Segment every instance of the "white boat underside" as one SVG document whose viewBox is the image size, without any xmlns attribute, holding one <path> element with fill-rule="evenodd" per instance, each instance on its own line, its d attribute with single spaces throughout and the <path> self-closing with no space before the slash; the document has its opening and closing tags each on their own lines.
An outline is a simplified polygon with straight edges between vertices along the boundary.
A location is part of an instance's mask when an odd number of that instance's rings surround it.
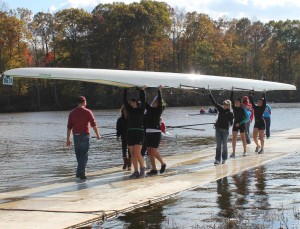
<svg viewBox="0 0 300 229">
<path fill-rule="evenodd" d="M 156 72 L 138 71 L 118 70 L 96 69 L 70 68 L 19 68 L 6 71 L 4 75 L 13 77 L 28 78 L 53 79 L 60 80 L 72 80 L 96 83 L 121 87 L 134 87 L 136 86 L 141 87 L 145 85 L 149 87 L 158 87 L 161 85 L 172 88 L 209 88 L 212 90 L 231 90 L 232 88 L 239 89 L 260 91 L 285 90 L 296 90 L 296 87 L 293 85 L 281 83 L 266 81 L 247 79 L 207 75 L 189 74 L 178 73 Z"/>
</svg>

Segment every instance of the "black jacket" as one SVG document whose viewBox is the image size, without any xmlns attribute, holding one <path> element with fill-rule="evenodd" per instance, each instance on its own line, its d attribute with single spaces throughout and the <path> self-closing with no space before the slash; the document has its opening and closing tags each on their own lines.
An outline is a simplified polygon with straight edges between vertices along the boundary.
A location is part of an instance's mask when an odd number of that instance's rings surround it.
<svg viewBox="0 0 300 229">
<path fill-rule="evenodd" d="M 251 103 L 254 111 L 255 120 L 258 121 L 263 120 L 263 115 L 265 111 L 266 107 L 266 96 L 264 92 L 263 95 L 263 104 L 262 106 L 258 106 L 254 103 L 253 98 L 251 95 L 249 96 L 250 100 Z"/>
<path fill-rule="evenodd" d="M 117 137 L 121 137 L 122 140 L 125 140 L 126 139 L 127 127 L 127 120 L 122 114 L 122 116 L 118 118 L 116 125 L 117 134 L 116 132 Z"/>
<path fill-rule="evenodd" d="M 145 128 L 148 129 L 156 129 L 160 130 L 160 118 L 163 111 L 162 101 L 162 97 L 161 92 L 162 91 L 158 90 L 158 95 L 157 97 L 158 105 L 156 108 L 152 107 L 147 103 L 146 104 L 145 124 Z"/>
<path fill-rule="evenodd" d="M 140 90 L 140 96 L 141 106 L 140 106 L 136 108 L 132 108 L 129 104 L 127 100 L 127 91 L 125 88 L 123 96 L 124 105 L 126 106 L 126 108 L 128 115 L 127 128 L 130 129 L 134 128 L 140 129 L 144 129 L 144 125 L 143 118 L 144 120 L 145 102 L 145 94 L 144 90 Z"/>
<path fill-rule="evenodd" d="M 232 127 L 233 121 L 233 117 L 234 119 L 233 113 L 228 109 L 224 109 L 223 106 L 222 106 L 216 102 L 212 95 L 209 96 L 209 97 L 214 106 L 217 108 L 218 112 L 218 118 L 215 124 L 215 127 L 218 128 L 222 129 L 226 129 L 228 130 L 231 125 Z"/>
<path fill-rule="evenodd" d="M 249 119 L 247 115 L 246 110 L 242 107 L 236 107 L 234 102 L 233 95 L 233 90 L 231 93 L 230 101 L 231 100 L 233 112 L 234 114 L 234 124 L 239 123 L 241 125 L 246 123 L 250 120 Z"/>
</svg>

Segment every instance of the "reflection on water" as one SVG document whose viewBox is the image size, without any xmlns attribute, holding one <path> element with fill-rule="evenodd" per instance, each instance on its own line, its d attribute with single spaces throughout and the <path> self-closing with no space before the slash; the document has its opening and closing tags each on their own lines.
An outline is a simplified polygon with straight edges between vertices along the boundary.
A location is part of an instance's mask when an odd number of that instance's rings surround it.
<svg viewBox="0 0 300 229">
<path fill-rule="evenodd" d="M 250 181 L 249 176 L 249 172 L 247 171 L 242 172 L 242 173 L 232 176 L 232 178 L 236 187 L 235 193 L 236 191 L 236 197 L 235 206 L 242 206 L 248 203 L 248 202 L 247 198 L 249 193 L 248 186 Z"/>
<path fill-rule="evenodd" d="M 121 221 L 128 222 L 125 226 L 129 229 L 151 228 L 160 228 L 157 224 L 157 222 L 163 222 L 166 220 L 166 216 L 163 214 L 163 210 L 164 206 L 163 203 L 159 203 L 154 206 L 149 206 L 144 208 L 142 214 L 135 214 L 135 212 L 131 212 L 122 216 L 119 217 Z"/>
<path fill-rule="evenodd" d="M 197 189 L 183 192 L 174 198 L 146 208 L 139 209 L 111 221 L 104 222 L 102 228 L 281 228 L 300 228 L 300 201 L 299 188 L 300 182 L 297 176 L 293 176 L 289 175 L 289 181 L 286 180 L 286 174 L 299 174 L 300 168 L 296 165 L 300 163 L 299 154 L 295 154 L 274 162 L 251 169 L 232 176 L 223 178 Z M 151 221 L 144 220 L 150 216 Z"/>
<path fill-rule="evenodd" d="M 216 201 L 220 210 L 219 214 L 217 214 L 221 217 L 232 218 L 234 217 L 234 211 L 235 207 L 231 204 L 232 194 L 230 190 L 230 186 L 228 182 L 228 178 L 226 177 L 223 178 L 218 180 L 217 181 L 217 190 L 218 196 Z"/>
</svg>

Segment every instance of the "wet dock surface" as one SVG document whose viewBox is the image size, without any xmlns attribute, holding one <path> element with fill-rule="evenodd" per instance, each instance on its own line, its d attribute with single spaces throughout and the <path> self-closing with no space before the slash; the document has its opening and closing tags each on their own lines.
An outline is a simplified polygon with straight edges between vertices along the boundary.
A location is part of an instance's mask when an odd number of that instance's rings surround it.
<svg viewBox="0 0 300 229">
<path fill-rule="evenodd" d="M 299 129 L 295 129 L 278 133 L 267 140 L 265 154 L 259 155 L 254 154 L 254 145 L 248 148 L 249 153 L 247 157 L 243 157 L 241 153 L 237 153 L 237 158 L 228 160 L 226 165 L 213 166 L 215 148 L 211 147 L 200 151 L 190 153 L 170 156 L 164 160 L 168 163 L 167 173 L 162 175 L 129 181 L 128 177 L 131 173 L 122 171 L 118 168 L 114 168 L 97 171 L 88 174 L 88 181 L 83 181 L 77 180 L 73 177 L 66 177 L 49 182 L 37 184 L 32 188 L 14 191 L 0 193 L 0 211 L 1 217 L 0 228 L 18 228 L 21 224 L 23 228 L 31 228 L 35 227 L 44 228 L 60 228 L 69 227 L 74 225 L 87 224 L 94 221 L 100 221 L 102 217 L 113 216 L 124 211 L 128 211 L 137 207 L 159 201 L 182 191 L 199 187 L 221 178 L 233 175 L 238 173 L 281 158 L 299 151 L 300 147 L 300 138 Z M 241 149 L 240 144 L 237 148 Z"/>
</svg>

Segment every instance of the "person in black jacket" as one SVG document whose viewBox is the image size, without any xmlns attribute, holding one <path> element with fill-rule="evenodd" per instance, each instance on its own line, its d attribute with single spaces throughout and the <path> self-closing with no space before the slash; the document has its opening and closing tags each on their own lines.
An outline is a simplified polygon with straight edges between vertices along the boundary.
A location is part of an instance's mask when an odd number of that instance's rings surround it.
<svg viewBox="0 0 300 229">
<path fill-rule="evenodd" d="M 148 157 L 149 155 L 151 163 L 152 169 L 146 174 L 149 175 L 156 175 L 158 172 L 156 166 L 155 159 L 159 160 L 160 164 L 161 162 L 161 167 L 160 172 L 161 174 L 165 172 L 166 166 L 158 151 L 159 146 L 161 139 L 160 119 L 163 111 L 162 97 L 161 92 L 162 87 L 160 87 L 158 91 L 158 95 L 155 97 L 150 106 L 147 102 L 146 105 L 145 122 L 146 136 L 146 142 Z"/>
<path fill-rule="evenodd" d="M 256 148 L 255 153 L 256 151 L 259 155 L 260 154 L 264 153 L 264 133 L 266 126 L 265 121 L 263 117 L 266 107 L 266 96 L 264 92 L 262 98 L 258 100 L 257 105 L 254 103 L 253 98 L 251 95 L 249 95 L 250 101 L 252 105 L 254 111 L 255 121 L 253 133 L 253 139 L 256 145 Z M 258 140 L 258 136 L 259 135 L 260 140 L 260 144 L 259 146 Z"/>
<path fill-rule="evenodd" d="M 136 178 L 145 177 L 145 170 L 144 161 L 141 154 L 141 151 L 144 140 L 144 122 L 145 100 L 145 93 L 144 89 L 139 89 L 140 93 L 140 101 L 141 101 L 140 105 L 136 99 L 131 99 L 127 101 L 127 89 L 124 89 L 123 100 L 126 110 L 128 114 L 127 129 L 127 142 L 129 150 L 131 155 L 134 171 L 130 177 L 131 178 Z M 138 167 L 138 163 L 140 166 L 140 173 Z"/>
<path fill-rule="evenodd" d="M 227 145 L 229 133 L 229 127 L 233 125 L 233 114 L 231 111 L 231 101 L 229 100 L 225 100 L 222 105 L 218 104 L 215 100 L 210 90 L 209 89 L 210 94 L 209 97 L 211 101 L 215 107 L 218 111 L 218 118 L 215 124 L 215 126 L 216 132 L 215 130 L 216 142 L 217 146 L 216 147 L 216 155 L 214 164 L 220 164 L 221 160 L 221 155 L 222 157 L 222 163 L 223 165 L 226 161 L 228 157 L 228 150 Z M 223 144 L 223 151 L 221 154 L 221 150 Z"/>
<path fill-rule="evenodd" d="M 237 138 L 238 132 L 240 132 L 240 136 L 242 141 L 243 147 L 244 153 L 243 151 L 243 156 L 247 156 L 247 145 L 245 132 L 246 130 L 246 124 L 249 120 L 248 115 L 246 111 L 242 106 L 242 101 L 240 98 L 233 100 L 234 94 L 233 90 L 232 90 L 230 99 L 232 104 L 232 107 L 234 115 L 234 121 L 232 131 L 232 147 L 233 151 L 230 157 L 235 157 Z"/>
<path fill-rule="evenodd" d="M 126 110 L 126 106 L 125 108 L 124 104 L 121 108 L 121 117 L 118 118 L 116 126 L 117 133 L 116 134 L 118 139 L 121 138 L 122 144 L 122 149 L 123 161 L 124 163 L 122 168 L 123 168 L 124 171 L 127 167 L 129 171 L 130 169 L 131 171 L 131 157 L 130 153 L 128 149 L 127 138 L 127 126 L 128 114 Z M 128 155 L 127 157 L 127 153 L 128 151 Z"/>
</svg>

